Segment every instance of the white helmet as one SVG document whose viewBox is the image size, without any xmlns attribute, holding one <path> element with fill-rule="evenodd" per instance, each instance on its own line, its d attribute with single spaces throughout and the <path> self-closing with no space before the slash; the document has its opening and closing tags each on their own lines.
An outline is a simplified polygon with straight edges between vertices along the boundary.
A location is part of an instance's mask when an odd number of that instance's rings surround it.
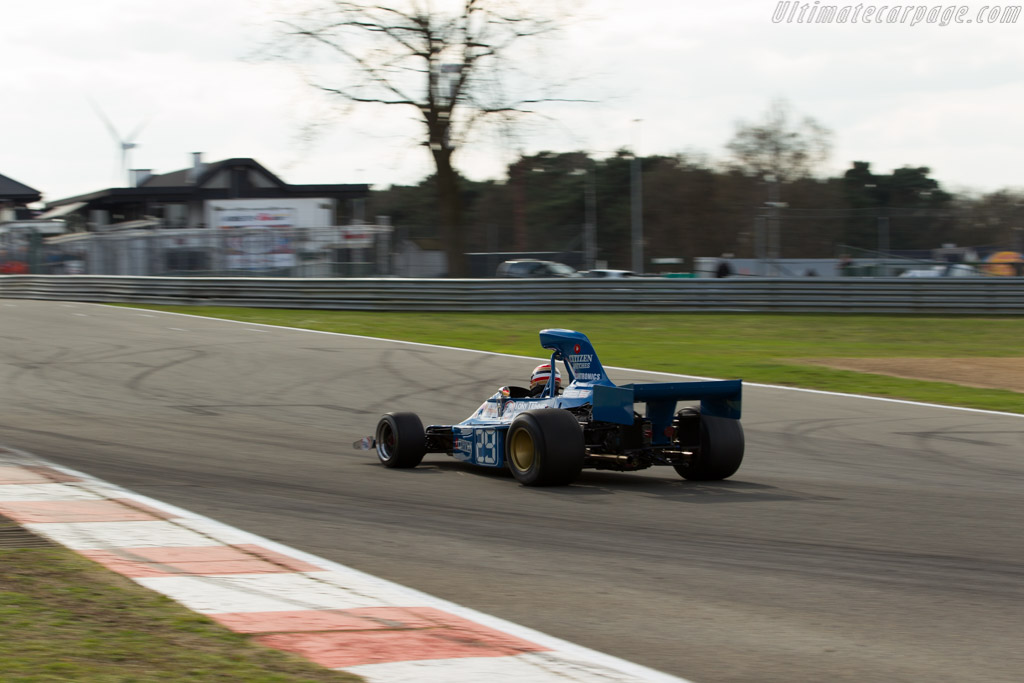
<svg viewBox="0 0 1024 683">
<path fill-rule="evenodd" d="M 546 363 L 537 366 L 532 373 L 530 381 L 530 389 L 533 390 L 540 386 L 546 385 L 549 381 L 552 369 L 550 364 Z M 555 368 L 555 387 L 556 393 L 561 387 L 561 381 L 560 374 Z"/>
</svg>

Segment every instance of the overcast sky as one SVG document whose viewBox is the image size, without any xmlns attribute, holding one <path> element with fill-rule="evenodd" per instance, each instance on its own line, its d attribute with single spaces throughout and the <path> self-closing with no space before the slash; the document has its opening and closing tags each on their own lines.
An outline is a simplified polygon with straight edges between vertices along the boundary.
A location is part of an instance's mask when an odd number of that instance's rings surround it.
<svg viewBox="0 0 1024 683">
<path fill-rule="evenodd" d="M 903 166 L 927 166 L 946 189 L 987 191 L 1024 185 L 1019 157 L 1024 143 L 1024 16 L 1009 24 L 979 24 L 976 13 L 990 2 L 965 3 L 960 22 L 943 26 L 900 12 L 907 19 L 864 23 L 865 4 L 856 23 L 817 23 L 772 21 L 781 5 L 778 1 L 606 0 L 577 0 L 577 18 L 547 48 L 546 66 L 568 79 L 578 77 L 569 94 L 598 103 L 561 105 L 547 110 L 557 121 L 530 125 L 516 143 L 495 140 L 463 155 L 460 168 L 469 178 L 498 178 L 519 152 L 584 150 L 601 157 L 623 147 L 637 147 L 642 155 L 697 152 L 721 160 L 738 120 L 758 121 L 774 98 L 786 98 L 798 114 L 811 116 L 834 132 L 834 150 L 823 173 L 840 174 L 854 160 L 870 161 L 876 173 Z M 296 5 L 282 0 L 39 0 L 4 3 L 0 49 L 0 173 L 40 190 L 49 201 L 123 184 L 117 144 L 90 103 L 94 101 L 124 137 L 144 122 L 129 164 L 161 173 L 185 168 L 196 151 L 208 161 L 250 156 L 290 183 L 370 183 L 377 186 L 414 183 L 430 172 L 430 161 L 406 115 L 363 111 L 337 123 L 309 147 L 296 142 L 302 122 L 318 115 L 325 105 L 288 67 L 245 59 L 264 40 L 280 8 Z"/>
</svg>

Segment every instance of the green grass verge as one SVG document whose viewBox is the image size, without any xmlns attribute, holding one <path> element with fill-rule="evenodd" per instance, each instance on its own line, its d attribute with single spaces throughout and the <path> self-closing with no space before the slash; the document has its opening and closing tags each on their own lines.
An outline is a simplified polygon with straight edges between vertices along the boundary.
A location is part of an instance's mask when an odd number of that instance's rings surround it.
<svg viewBox="0 0 1024 683">
<path fill-rule="evenodd" d="M 324 682 L 354 682 L 364 680 L 354 675 L 322 668 L 300 657 L 261 646 L 176 603 L 66 549 L 56 548 L 0 549 L 0 680 L 7 682 L 80 681 L 121 683 L 169 681 Z"/>
<path fill-rule="evenodd" d="M 588 335 L 606 365 L 784 385 L 1002 411 L 1024 413 L 1024 394 L 1011 391 L 972 388 L 950 383 L 921 381 L 825 368 L 804 362 L 809 359 L 842 357 L 885 358 L 1021 357 L 1024 319 L 989 318 L 822 315 L 555 313 L 394 313 L 261 309 L 191 306 L 135 306 L 204 316 L 436 344 L 539 357 L 545 355 L 538 342 L 537 331 L 548 326 L 580 330 Z"/>
</svg>

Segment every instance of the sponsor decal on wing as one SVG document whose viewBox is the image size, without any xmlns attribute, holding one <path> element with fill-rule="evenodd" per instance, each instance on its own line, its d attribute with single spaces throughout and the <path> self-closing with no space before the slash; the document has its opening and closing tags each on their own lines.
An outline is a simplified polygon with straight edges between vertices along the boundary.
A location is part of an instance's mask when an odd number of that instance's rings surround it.
<svg viewBox="0 0 1024 683">
<path fill-rule="evenodd" d="M 593 361 L 593 354 L 581 354 L 578 353 L 569 355 L 567 360 L 573 369 L 574 373 L 578 375 L 580 370 L 586 370 L 590 368 Z M 577 344 L 577 349 L 579 348 Z"/>
</svg>

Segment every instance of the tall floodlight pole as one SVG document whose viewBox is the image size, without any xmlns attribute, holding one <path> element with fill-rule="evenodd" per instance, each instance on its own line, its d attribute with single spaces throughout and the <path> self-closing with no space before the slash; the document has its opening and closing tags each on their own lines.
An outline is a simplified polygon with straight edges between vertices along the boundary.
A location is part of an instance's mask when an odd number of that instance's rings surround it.
<svg viewBox="0 0 1024 683">
<path fill-rule="evenodd" d="M 632 175 L 631 183 L 632 193 L 631 205 L 632 211 L 632 271 L 640 275 L 644 272 L 643 241 L 642 171 L 639 145 L 635 143 L 633 152 Z M 637 131 L 642 119 L 633 119 L 635 126 L 634 131 Z"/>
</svg>

